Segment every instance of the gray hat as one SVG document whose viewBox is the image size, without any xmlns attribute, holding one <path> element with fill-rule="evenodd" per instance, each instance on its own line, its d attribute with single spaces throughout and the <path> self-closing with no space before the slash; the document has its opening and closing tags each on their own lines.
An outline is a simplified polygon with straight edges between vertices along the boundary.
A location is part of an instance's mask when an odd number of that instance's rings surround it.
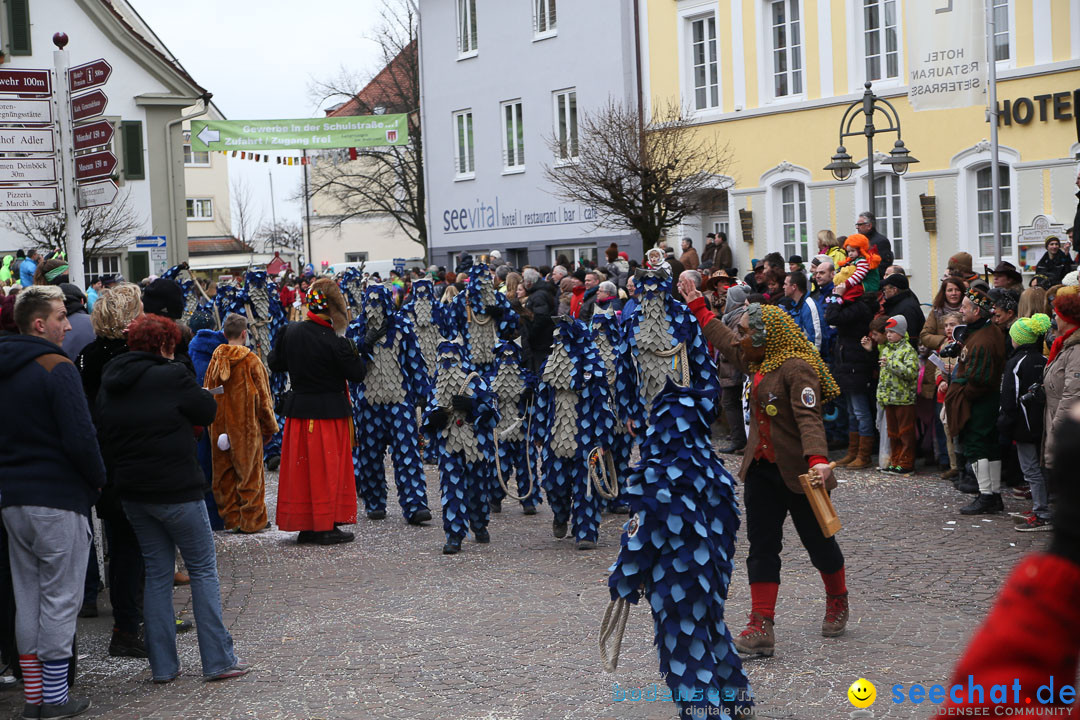
<svg viewBox="0 0 1080 720">
<path fill-rule="evenodd" d="M 897 315 L 890 317 L 886 324 L 886 329 L 894 331 L 902 337 L 906 335 L 908 328 L 908 320 L 902 315 Z"/>
<path fill-rule="evenodd" d="M 730 312 L 735 309 L 744 305 L 749 293 L 749 288 L 745 285 L 736 285 L 728 288 L 726 296 L 725 312 Z"/>
</svg>

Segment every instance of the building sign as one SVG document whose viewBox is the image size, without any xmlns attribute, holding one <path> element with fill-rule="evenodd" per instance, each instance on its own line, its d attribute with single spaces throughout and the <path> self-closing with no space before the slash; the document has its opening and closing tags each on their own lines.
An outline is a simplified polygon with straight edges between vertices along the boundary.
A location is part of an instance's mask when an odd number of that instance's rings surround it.
<svg viewBox="0 0 1080 720">
<path fill-rule="evenodd" d="M 984 4 L 983 0 L 911 0 L 906 7 L 907 26 L 919 31 L 906 33 L 909 74 L 908 101 L 914 111 L 960 108 L 985 103 L 986 55 Z"/>
<path fill-rule="evenodd" d="M 595 223 L 597 216 L 595 209 L 550 201 L 546 204 L 528 208 L 508 207 L 500 203 L 500 199 L 497 195 L 492 203 L 478 199 L 473 206 L 444 209 L 442 213 L 442 231 L 446 234 L 455 234 L 469 232 L 476 232 L 586 223 Z"/>
<path fill-rule="evenodd" d="M 212 121 L 191 121 L 191 146 L 194 151 L 317 149 L 340 149 L 397 145 L 407 145 L 409 141 L 408 114 L 386 114 L 371 116 L 348 116 L 312 119 Z"/>
<path fill-rule="evenodd" d="M 1066 228 L 1064 224 L 1057 223 L 1052 216 L 1044 215 L 1036 215 L 1033 219 L 1031 225 L 1020 226 L 1018 238 L 1019 264 L 1022 272 L 1033 272 L 1035 267 L 1045 252 L 1045 242 L 1048 237 L 1055 236 L 1064 241 L 1066 237 Z"/>
<path fill-rule="evenodd" d="M 1080 89 L 1070 90 L 1005 100 L 998 105 L 998 124 L 1011 125 L 1015 123 L 1025 126 L 1035 120 L 1046 123 L 1050 120 L 1068 121 L 1080 116 Z"/>
</svg>

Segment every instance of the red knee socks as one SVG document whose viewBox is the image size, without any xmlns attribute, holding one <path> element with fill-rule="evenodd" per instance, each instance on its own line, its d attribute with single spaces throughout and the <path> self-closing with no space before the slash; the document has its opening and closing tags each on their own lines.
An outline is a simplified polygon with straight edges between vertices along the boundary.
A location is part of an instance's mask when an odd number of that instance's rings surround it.
<svg viewBox="0 0 1080 720">
<path fill-rule="evenodd" d="M 42 702 L 42 664 L 35 654 L 29 655 L 19 655 L 19 662 L 23 677 L 25 703 L 39 706 Z"/>
<path fill-rule="evenodd" d="M 751 611 L 757 613 L 770 620 L 774 620 L 775 609 L 779 587 L 779 583 L 763 582 L 750 583 L 752 603 Z"/>
<path fill-rule="evenodd" d="M 839 570 L 829 574 L 821 573 L 827 594 L 832 595 L 843 595 L 847 593 L 845 574 L 845 568 L 842 566 Z"/>
</svg>

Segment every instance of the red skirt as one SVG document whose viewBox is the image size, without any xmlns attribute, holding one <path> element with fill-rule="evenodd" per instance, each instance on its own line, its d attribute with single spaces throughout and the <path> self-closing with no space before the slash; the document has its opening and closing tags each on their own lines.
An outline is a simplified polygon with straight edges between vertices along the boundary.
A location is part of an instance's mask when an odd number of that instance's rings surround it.
<svg viewBox="0 0 1080 720">
<path fill-rule="evenodd" d="M 280 530 L 287 531 L 325 531 L 333 529 L 335 523 L 351 524 L 356 522 L 357 506 L 349 418 L 320 419 L 286 418 L 280 467 L 276 521 Z"/>
</svg>

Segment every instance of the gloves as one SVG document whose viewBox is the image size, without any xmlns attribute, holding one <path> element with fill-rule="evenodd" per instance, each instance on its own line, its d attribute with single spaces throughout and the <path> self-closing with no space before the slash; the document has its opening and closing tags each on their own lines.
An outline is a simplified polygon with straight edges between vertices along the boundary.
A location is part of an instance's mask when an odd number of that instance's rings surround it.
<svg viewBox="0 0 1080 720">
<path fill-rule="evenodd" d="M 485 310 L 486 314 L 496 320 L 501 320 L 504 314 L 504 311 L 502 307 L 495 305 L 489 305 L 485 306 Z"/>
<path fill-rule="evenodd" d="M 365 347 L 372 350 L 376 344 L 386 336 L 387 332 L 387 325 L 385 324 L 377 330 L 369 329 L 365 335 Z"/>
<path fill-rule="evenodd" d="M 465 413 L 471 412 L 475 405 L 475 399 L 464 395 L 454 395 L 452 398 L 452 406 L 454 410 Z"/>
<path fill-rule="evenodd" d="M 447 424 L 449 420 L 449 414 L 445 408 L 437 408 L 429 414 L 427 423 L 430 428 L 437 431 L 443 429 Z"/>
</svg>

